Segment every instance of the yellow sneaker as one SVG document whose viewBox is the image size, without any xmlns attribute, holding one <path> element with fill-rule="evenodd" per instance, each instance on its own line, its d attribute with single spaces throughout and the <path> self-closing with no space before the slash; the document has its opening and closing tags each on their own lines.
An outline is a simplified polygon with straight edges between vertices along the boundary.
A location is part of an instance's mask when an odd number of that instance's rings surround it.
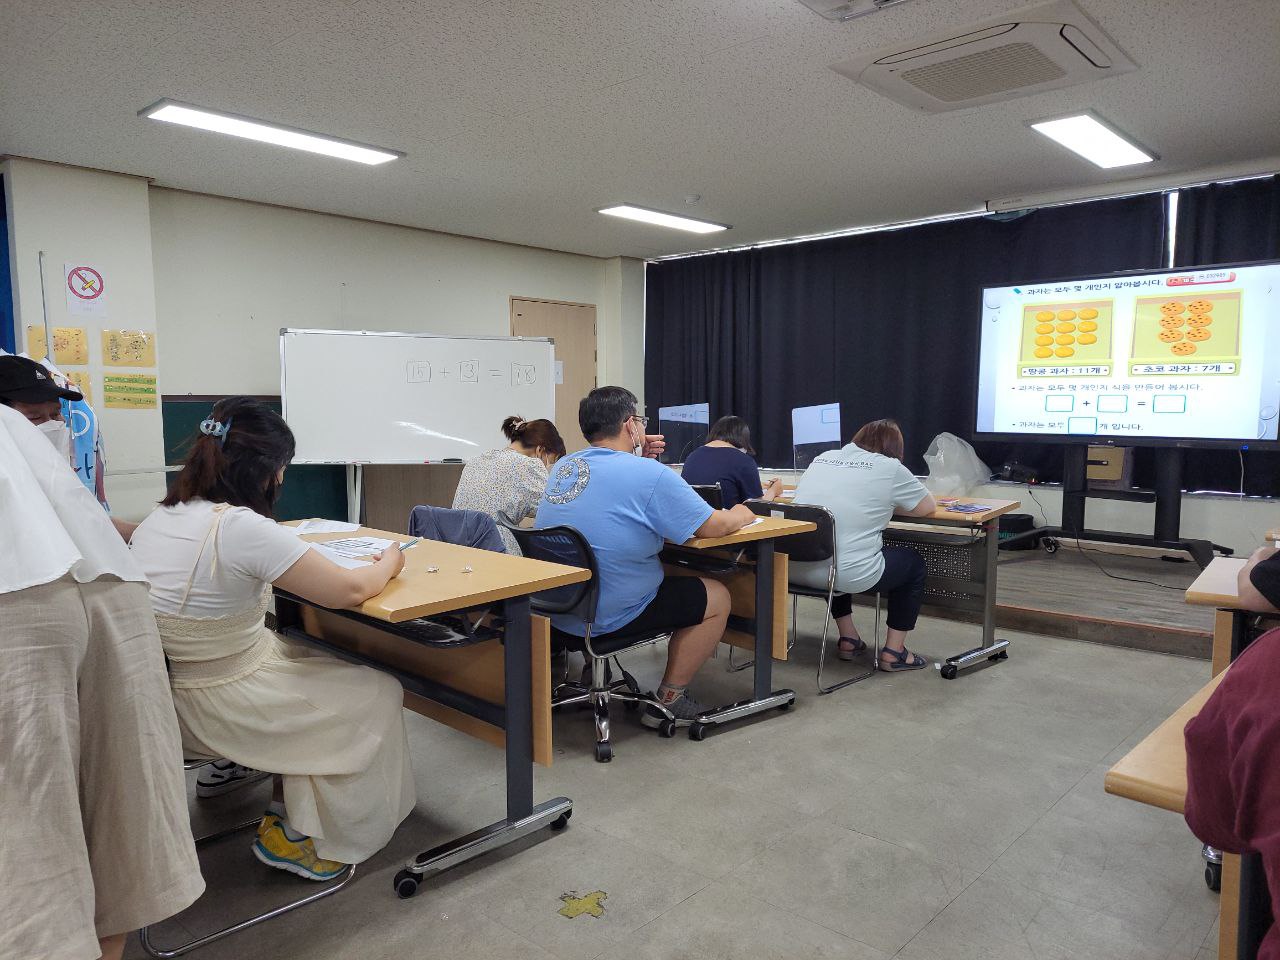
<svg viewBox="0 0 1280 960">
<path fill-rule="evenodd" d="M 318 857 L 312 839 L 307 837 L 297 841 L 290 840 L 284 831 L 282 819 L 274 813 L 266 813 L 259 826 L 257 838 L 252 849 L 255 856 L 262 863 L 311 880 L 324 881 L 334 879 L 347 868 L 346 864 Z"/>
</svg>

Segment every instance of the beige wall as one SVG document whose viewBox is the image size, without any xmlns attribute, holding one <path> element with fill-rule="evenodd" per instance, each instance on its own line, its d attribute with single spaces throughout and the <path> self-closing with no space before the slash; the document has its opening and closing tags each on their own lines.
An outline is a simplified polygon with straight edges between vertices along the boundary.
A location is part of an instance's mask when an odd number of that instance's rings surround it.
<svg viewBox="0 0 1280 960">
<path fill-rule="evenodd" d="M 45 251 L 44 279 L 50 324 L 88 328 L 92 397 L 100 418 L 108 457 L 107 491 L 114 513 L 124 517 L 141 516 L 164 494 L 161 474 L 122 475 L 115 471 L 148 469 L 163 462 L 160 411 L 156 410 L 109 410 L 102 407 L 101 329 L 156 330 L 156 308 L 147 181 L 137 178 L 25 160 L 9 160 L 4 164 L 18 348 L 23 349 L 27 324 L 41 325 L 43 313 L 39 251 Z M 69 315 L 63 287 L 63 264 L 74 259 L 103 272 L 107 315 L 101 318 Z M 161 370 L 165 362 L 164 338 L 160 338 L 157 352 Z M 145 368 L 119 368 L 116 373 L 155 373 Z"/>
</svg>

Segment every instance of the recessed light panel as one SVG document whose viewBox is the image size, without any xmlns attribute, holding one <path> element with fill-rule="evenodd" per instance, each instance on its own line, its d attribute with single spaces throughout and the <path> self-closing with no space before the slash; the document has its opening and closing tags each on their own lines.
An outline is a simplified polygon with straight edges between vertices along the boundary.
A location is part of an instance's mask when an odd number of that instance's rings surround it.
<svg viewBox="0 0 1280 960">
<path fill-rule="evenodd" d="M 1152 162 L 1156 156 L 1135 145 L 1110 126 L 1104 123 L 1089 112 L 1050 120 L 1034 122 L 1030 124 L 1033 129 L 1102 168 L 1108 169 Z"/>
<path fill-rule="evenodd" d="M 705 234 L 728 230 L 729 226 L 649 209 L 629 204 L 619 204 L 600 209 L 598 213 L 700 234 Z"/>
</svg>

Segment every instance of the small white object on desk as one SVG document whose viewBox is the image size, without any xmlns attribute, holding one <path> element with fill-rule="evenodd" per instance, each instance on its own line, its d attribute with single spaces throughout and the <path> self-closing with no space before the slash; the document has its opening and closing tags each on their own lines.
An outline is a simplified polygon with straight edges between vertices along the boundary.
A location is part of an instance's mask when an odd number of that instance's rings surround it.
<svg viewBox="0 0 1280 960">
<path fill-rule="evenodd" d="M 744 525 L 741 529 L 747 529 L 763 522 L 763 518 L 757 518 Z"/>
</svg>

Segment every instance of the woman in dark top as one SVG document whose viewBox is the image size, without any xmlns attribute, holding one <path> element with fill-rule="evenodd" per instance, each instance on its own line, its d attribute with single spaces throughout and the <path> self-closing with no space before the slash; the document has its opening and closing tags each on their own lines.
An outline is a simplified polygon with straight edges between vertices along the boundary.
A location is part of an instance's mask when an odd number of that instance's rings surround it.
<svg viewBox="0 0 1280 960">
<path fill-rule="evenodd" d="M 762 488 L 758 469 L 750 442 L 750 429 L 741 417 L 726 416 L 719 419 L 710 429 L 707 443 L 690 454 L 682 469 L 682 476 L 688 484 L 719 484 L 722 491 L 724 508 L 728 509 L 748 499 L 774 500 L 782 490 L 782 482 L 776 478 L 771 480 L 766 488 Z"/>
</svg>

